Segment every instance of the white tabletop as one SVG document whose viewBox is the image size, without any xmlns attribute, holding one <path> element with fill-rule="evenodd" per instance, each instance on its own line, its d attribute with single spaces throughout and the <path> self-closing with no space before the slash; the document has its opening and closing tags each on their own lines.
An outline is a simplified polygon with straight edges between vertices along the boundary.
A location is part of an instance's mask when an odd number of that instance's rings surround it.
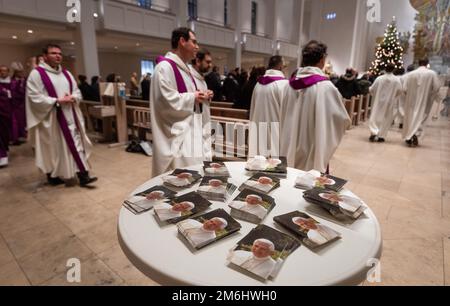
<svg viewBox="0 0 450 306">
<path fill-rule="evenodd" d="M 270 194 L 276 201 L 277 205 L 262 223 L 287 233 L 287 232 L 273 221 L 273 217 L 298 210 L 308 213 L 320 222 L 333 228 L 342 234 L 342 239 L 332 243 L 316 253 L 303 245 L 288 257 L 276 279 L 264 283 L 257 279 L 238 272 L 227 266 L 226 259 L 229 250 L 257 225 L 239 220 L 243 228 L 236 234 L 232 235 L 195 252 L 186 246 L 179 236 L 176 225 L 160 226 L 152 210 L 140 215 L 135 215 L 125 208 L 121 209 L 118 226 L 118 234 L 121 247 L 132 263 L 141 271 L 155 281 L 163 285 L 249 286 L 273 285 L 280 286 L 323 285 L 357 285 L 366 280 L 367 274 L 373 263 L 373 259 L 379 259 L 381 255 L 382 239 L 378 220 L 369 208 L 359 220 L 351 224 L 344 224 L 333 221 L 326 211 L 305 201 L 302 196 L 303 191 L 294 187 L 296 177 L 303 171 L 289 168 L 287 179 L 282 179 L 280 188 Z M 226 163 L 231 175 L 231 182 L 239 186 L 250 177 L 245 170 L 245 163 L 233 162 Z M 132 193 L 135 194 L 162 183 L 161 176 L 148 181 Z M 228 203 L 214 202 L 210 210 L 222 208 L 229 212 Z M 202 172 L 202 165 L 188 168 Z M 198 183 L 195 188 L 184 191 L 178 195 L 196 190 Z M 236 191 L 232 199 L 240 192 Z"/>
</svg>

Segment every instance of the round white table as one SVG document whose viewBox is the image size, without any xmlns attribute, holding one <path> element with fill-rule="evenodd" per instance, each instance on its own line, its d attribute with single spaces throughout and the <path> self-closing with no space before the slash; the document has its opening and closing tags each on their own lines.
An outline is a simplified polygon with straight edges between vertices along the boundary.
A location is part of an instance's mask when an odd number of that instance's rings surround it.
<svg viewBox="0 0 450 306">
<path fill-rule="evenodd" d="M 366 280 L 368 271 L 372 268 L 374 260 L 380 259 L 382 250 L 382 240 L 380 226 L 373 212 L 369 208 L 361 218 L 350 224 L 335 223 L 327 212 L 316 206 L 305 201 L 302 196 L 303 191 L 294 187 L 295 179 L 302 171 L 289 168 L 287 179 L 281 179 L 281 187 L 270 194 L 276 201 L 277 205 L 262 223 L 282 231 L 288 233 L 273 221 L 273 217 L 298 210 L 308 213 L 320 222 L 333 228 L 342 234 L 342 239 L 332 243 L 316 253 L 303 245 L 288 257 L 275 280 L 270 280 L 265 283 L 229 268 L 226 263 L 228 251 L 257 225 L 240 220 L 242 228 L 239 232 L 195 252 L 191 251 L 179 237 L 176 225 L 160 226 L 154 215 L 154 210 L 136 216 L 123 206 L 120 212 L 118 226 L 118 235 L 120 244 L 125 254 L 138 269 L 150 278 L 162 285 L 250 286 L 272 285 L 276 286 L 329 285 L 357 285 Z M 250 177 L 245 170 L 245 163 L 237 162 L 226 163 L 231 175 L 231 182 L 238 186 Z M 162 183 L 161 175 L 149 181 L 133 192 L 135 194 Z M 214 202 L 210 209 L 223 208 L 230 213 L 228 203 Z M 188 168 L 203 173 L 201 165 Z M 197 186 L 179 193 L 178 195 L 196 190 Z M 240 192 L 236 191 L 232 199 Z"/>
</svg>

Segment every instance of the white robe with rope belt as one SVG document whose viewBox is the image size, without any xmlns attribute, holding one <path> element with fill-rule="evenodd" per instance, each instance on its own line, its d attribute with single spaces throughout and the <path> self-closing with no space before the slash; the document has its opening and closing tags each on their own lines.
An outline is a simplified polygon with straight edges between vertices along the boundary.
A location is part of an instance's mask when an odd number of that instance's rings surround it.
<svg viewBox="0 0 450 306">
<path fill-rule="evenodd" d="M 190 166 L 202 163 L 202 133 L 201 126 L 196 128 L 194 119 L 195 93 L 196 90 L 191 76 L 191 72 L 187 64 L 182 61 L 176 54 L 169 52 L 165 57 L 173 60 L 180 71 L 188 92 L 179 94 L 173 68 L 167 61 L 160 62 L 156 67 L 152 77 L 150 97 L 151 121 L 153 140 L 153 148 L 152 175 L 154 177 L 174 169 Z"/>
<path fill-rule="evenodd" d="M 257 155 L 278 157 L 280 152 L 280 115 L 284 92 L 289 84 L 289 80 L 279 80 L 267 85 L 257 84 L 254 90 L 252 97 L 250 113 L 250 121 L 251 123 L 249 133 L 249 157 L 253 157 Z M 265 76 L 268 77 L 285 77 L 282 71 L 276 70 L 267 70 Z M 274 146 L 272 148 L 272 142 Z"/>
<path fill-rule="evenodd" d="M 306 171 L 315 170 L 325 172 L 328 164 L 339 145 L 344 135 L 347 128 L 351 123 L 349 116 L 343 103 L 343 99 L 338 90 L 331 81 L 323 81 L 305 89 L 296 90 L 289 86 L 285 91 L 284 100 L 281 110 L 281 137 L 280 156 L 287 156 L 288 166 Z M 325 76 L 322 70 L 316 67 L 305 67 L 298 70 L 296 77 L 300 78 L 308 77 L 312 75 L 318 75 Z"/>
<path fill-rule="evenodd" d="M 433 71 L 425 67 L 421 67 L 405 75 L 404 83 L 404 89 L 406 93 L 405 102 L 405 115 L 402 136 L 404 140 L 410 140 L 415 134 L 418 138 L 423 136 L 424 127 L 430 115 L 434 100 L 440 89 L 440 83 L 436 73 Z"/>
<path fill-rule="evenodd" d="M 385 139 L 387 135 L 394 119 L 395 111 L 396 106 L 403 92 L 401 82 L 399 78 L 391 73 L 388 73 L 379 77 L 370 88 L 370 92 L 374 97 L 371 114 L 369 122 L 369 127 L 371 134 Z"/>
<path fill-rule="evenodd" d="M 30 140 L 35 149 L 37 167 L 45 173 L 51 173 L 51 177 L 59 177 L 65 179 L 70 179 L 74 177 L 79 170 L 71 153 L 68 147 L 57 119 L 56 99 L 49 96 L 45 88 L 38 70 L 32 70 L 27 81 L 26 104 L 27 125 L 30 136 Z M 81 93 L 73 76 L 68 72 L 72 81 L 73 90 L 72 94 L 75 98 L 76 102 L 73 106 L 78 119 L 81 131 L 78 131 L 72 110 L 72 105 L 62 105 L 61 107 L 65 116 L 77 150 L 86 169 L 89 170 L 88 159 L 91 153 L 92 148 L 92 144 L 86 134 L 83 115 L 78 105 L 82 99 Z M 58 97 L 63 98 L 66 94 L 70 94 L 70 86 L 60 67 L 57 71 L 46 64 L 40 64 L 46 71 L 55 88 Z"/>
</svg>

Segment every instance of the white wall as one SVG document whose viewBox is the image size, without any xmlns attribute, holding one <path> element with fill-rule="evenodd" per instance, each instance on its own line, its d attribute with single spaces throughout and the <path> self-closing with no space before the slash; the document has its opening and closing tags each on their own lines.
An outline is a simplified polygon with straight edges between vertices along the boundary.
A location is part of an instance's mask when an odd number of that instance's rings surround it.
<svg viewBox="0 0 450 306">
<path fill-rule="evenodd" d="M 300 16 L 300 12 L 296 10 L 296 5 L 294 4 L 294 0 L 279 0 L 274 2 L 277 7 L 278 5 L 277 11 L 278 13 L 276 17 L 277 27 L 277 31 L 276 35 L 278 39 L 288 42 L 294 42 L 298 41 L 298 16 Z M 294 37 L 293 33 L 297 33 L 296 37 Z"/>
<path fill-rule="evenodd" d="M 116 75 L 120 75 L 123 81 L 128 82 L 130 78 L 132 73 L 135 72 L 140 76 L 141 72 L 141 59 L 153 59 L 135 54 L 131 54 L 111 52 L 100 52 L 99 55 L 100 69 L 100 73 L 104 81 L 107 75 L 111 73 L 116 73 Z"/>
<path fill-rule="evenodd" d="M 9 67 L 12 62 L 17 61 L 21 62 L 25 67 L 26 62 L 28 58 L 34 55 L 29 49 L 23 46 L 17 45 L 12 45 L 4 43 L 2 43 L 2 47 L 0 49 L 0 65 L 5 65 Z"/>
<path fill-rule="evenodd" d="M 224 24 L 224 0 L 198 0 L 198 17 L 200 21 L 204 21 L 218 25 L 223 26 Z"/>
<path fill-rule="evenodd" d="M 170 1 L 168 0 L 152 0 L 152 7 L 153 5 L 154 9 L 164 11 L 170 9 Z"/>
<path fill-rule="evenodd" d="M 328 45 L 328 59 L 332 64 L 336 73 L 340 74 L 344 73 L 346 68 L 350 65 L 356 9 L 356 0 L 342 0 L 336 1 L 318 0 L 314 0 L 312 4 L 312 12 L 310 30 L 310 39 L 317 39 L 322 41 Z M 326 20 L 326 15 L 330 13 L 336 13 L 336 19 L 330 20 Z"/>
</svg>

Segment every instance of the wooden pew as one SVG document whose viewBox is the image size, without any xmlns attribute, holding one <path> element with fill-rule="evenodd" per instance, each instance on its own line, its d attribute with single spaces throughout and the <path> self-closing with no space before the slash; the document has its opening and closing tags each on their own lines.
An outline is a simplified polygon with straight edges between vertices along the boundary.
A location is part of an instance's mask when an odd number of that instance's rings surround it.
<svg viewBox="0 0 450 306">
<path fill-rule="evenodd" d="M 356 121 L 356 125 L 357 125 L 361 124 L 364 120 L 363 121 L 364 115 L 363 105 L 364 101 L 364 97 L 365 96 L 361 95 L 353 98 L 355 98 L 355 103 Z"/>
<path fill-rule="evenodd" d="M 233 108 L 233 103 L 229 102 L 213 102 L 215 101 L 211 102 L 211 107 L 228 108 Z"/>
<path fill-rule="evenodd" d="M 227 108 L 215 107 L 211 107 L 211 115 L 214 116 L 229 118 L 242 119 L 249 119 L 249 112 L 248 110 L 236 109 Z"/>
<path fill-rule="evenodd" d="M 370 116 L 369 113 L 371 109 L 370 104 L 371 96 L 372 95 L 368 94 L 364 96 L 363 97 L 363 102 L 362 106 L 363 110 L 363 121 L 367 121 L 368 120 Z"/>
<path fill-rule="evenodd" d="M 351 121 L 351 127 L 350 125 L 348 129 L 351 129 L 354 123 L 354 119 L 355 115 L 354 113 L 355 105 L 355 100 L 353 99 L 344 99 L 344 104 Z"/>
</svg>

